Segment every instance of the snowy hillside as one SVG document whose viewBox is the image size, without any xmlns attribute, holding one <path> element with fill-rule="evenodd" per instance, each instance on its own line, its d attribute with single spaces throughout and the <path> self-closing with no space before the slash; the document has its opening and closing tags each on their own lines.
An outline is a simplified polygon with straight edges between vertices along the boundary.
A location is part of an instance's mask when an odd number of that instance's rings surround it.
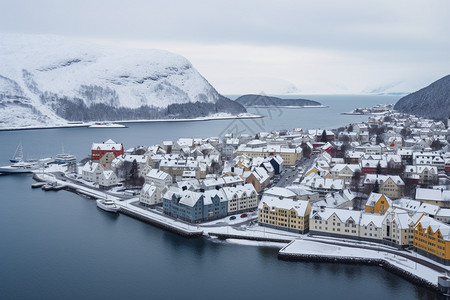
<svg viewBox="0 0 450 300">
<path fill-rule="evenodd" d="M 68 120 L 72 121 L 136 119 L 195 117 L 219 112 L 238 113 L 245 112 L 244 108 L 221 96 L 193 67 L 184 57 L 163 50 L 135 50 L 105 47 L 55 36 L 0 34 L 0 127 L 18 126 L 28 120 L 28 126 L 61 124 Z M 189 107 L 184 107 L 187 102 Z"/>
</svg>

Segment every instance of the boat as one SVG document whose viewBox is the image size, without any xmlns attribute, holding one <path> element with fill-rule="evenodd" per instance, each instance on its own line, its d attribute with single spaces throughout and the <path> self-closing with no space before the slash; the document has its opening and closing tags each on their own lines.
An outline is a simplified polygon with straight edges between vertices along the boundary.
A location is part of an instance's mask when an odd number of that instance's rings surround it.
<svg viewBox="0 0 450 300">
<path fill-rule="evenodd" d="M 118 213 L 119 208 L 115 203 L 113 200 L 109 199 L 96 199 L 97 207 L 108 212 Z"/>
<path fill-rule="evenodd" d="M 38 164 L 35 162 L 28 162 L 20 161 L 16 163 L 8 166 L 4 166 L 0 167 L 0 173 L 14 174 L 23 173 L 31 173 L 39 168 Z"/>
<path fill-rule="evenodd" d="M 76 158 L 74 155 L 63 153 L 56 155 L 54 161 L 57 164 L 64 164 L 75 163 L 76 165 Z"/>
<path fill-rule="evenodd" d="M 128 126 L 123 125 L 123 124 L 107 122 L 96 122 L 88 126 L 90 128 L 125 128 Z"/>
<path fill-rule="evenodd" d="M 10 160 L 11 163 L 18 163 L 22 161 L 23 161 L 23 148 L 21 144 L 22 143 L 19 143 L 13 156 Z"/>
</svg>

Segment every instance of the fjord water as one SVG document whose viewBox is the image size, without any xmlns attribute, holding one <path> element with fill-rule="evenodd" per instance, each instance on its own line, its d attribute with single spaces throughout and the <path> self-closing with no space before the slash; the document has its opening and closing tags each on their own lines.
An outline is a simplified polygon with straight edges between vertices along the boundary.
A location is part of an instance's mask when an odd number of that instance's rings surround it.
<svg viewBox="0 0 450 300">
<path fill-rule="evenodd" d="M 378 267 L 353 265 L 284 262 L 277 259 L 277 248 L 248 246 L 204 239 L 186 239 L 122 215 L 114 215 L 98 210 L 94 201 L 65 191 L 46 192 L 29 188 L 33 181 L 30 175 L 0 176 L 0 299 L 133 299 L 137 298 L 156 299 L 304 299 L 434 299 L 436 295 Z M 258 120 L 224 120 L 197 122 L 131 123 L 127 129 L 97 129 L 75 128 L 0 132 L 0 165 L 7 164 L 19 142 L 23 144 L 25 156 L 34 157 L 55 156 L 64 145 L 65 152 L 75 154 L 80 159 L 87 156 L 92 142 L 104 141 L 111 138 L 128 148 L 138 145 L 149 145 L 183 137 L 197 137 L 220 136 L 229 131 L 237 133 L 299 127 L 308 128 L 330 128 L 365 119 L 367 117 L 338 115 L 357 107 L 364 107 L 379 103 L 394 103 L 398 97 L 350 96 L 311 96 L 331 108 L 298 110 L 282 109 L 276 116 L 271 110 L 255 109 L 255 113 L 266 114 L 267 118 Z"/>
</svg>

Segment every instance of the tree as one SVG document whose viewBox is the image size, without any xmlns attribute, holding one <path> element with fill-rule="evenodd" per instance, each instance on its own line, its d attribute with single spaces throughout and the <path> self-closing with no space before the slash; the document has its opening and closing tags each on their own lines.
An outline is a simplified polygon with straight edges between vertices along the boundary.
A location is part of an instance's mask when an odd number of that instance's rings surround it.
<svg viewBox="0 0 450 300">
<path fill-rule="evenodd" d="M 401 129 L 400 134 L 403 138 L 409 137 L 408 136 L 411 134 L 411 130 L 407 127 L 405 127 Z"/>
<path fill-rule="evenodd" d="M 356 170 L 353 174 L 351 180 L 350 188 L 357 193 L 359 192 L 360 181 L 361 177 L 361 172 L 360 170 Z"/>
<path fill-rule="evenodd" d="M 376 167 L 376 174 L 379 175 L 380 175 L 382 171 L 382 168 L 379 160 L 378 163 Z"/>
<path fill-rule="evenodd" d="M 372 192 L 377 193 L 379 193 L 379 187 L 380 189 L 379 185 L 378 180 L 376 180 L 373 188 Z"/>
<path fill-rule="evenodd" d="M 308 158 L 310 157 L 312 153 L 311 149 L 307 144 L 303 142 L 300 147 L 302 148 L 302 152 L 303 156 Z"/>
<path fill-rule="evenodd" d="M 139 176 L 138 167 L 136 159 L 134 159 L 131 164 L 131 167 L 129 173 L 128 179 L 134 180 L 135 179 Z"/>
<path fill-rule="evenodd" d="M 347 129 L 348 132 L 353 132 L 353 124 L 350 124 Z"/>
<path fill-rule="evenodd" d="M 336 157 L 341 158 L 345 158 L 347 150 L 351 149 L 350 148 L 350 144 L 347 142 L 346 143 L 344 142 L 341 146 L 339 150 L 336 155 Z"/>
<path fill-rule="evenodd" d="M 435 139 L 437 140 L 433 140 L 433 141 L 430 146 L 431 146 L 432 150 L 434 151 L 442 149 L 443 145 L 439 140 L 440 139 Z"/>
<path fill-rule="evenodd" d="M 321 140 L 320 140 L 321 142 L 326 143 L 327 141 L 327 137 L 326 130 L 323 130 Z"/>
</svg>

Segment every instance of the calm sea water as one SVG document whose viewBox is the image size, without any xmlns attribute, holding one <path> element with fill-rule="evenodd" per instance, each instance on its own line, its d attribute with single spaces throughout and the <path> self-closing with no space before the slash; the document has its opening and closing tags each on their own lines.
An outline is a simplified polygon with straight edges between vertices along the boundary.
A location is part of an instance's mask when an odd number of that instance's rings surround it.
<svg viewBox="0 0 450 300">
<path fill-rule="evenodd" d="M 32 179 L 30 175 L 7 175 L 0 178 L 0 299 L 133 299 L 137 298 L 158 299 L 303 299 L 433 299 L 437 296 L 430 291 L 414 285 L 377 267 L 350 265 L 284 262 L 277 260 L 277 248 L 246 246 L 200 239 L 186 239 L 122 215 L 115 216 L 97 209 L 94 201 L 64 191 L 52 192 L 31 189 Z M 261 120 L 249 120 L 170 123 L 133 123 L 126 129 L 96 129 L 78 128 L 0 132 L 0 164 L 7 164 L 19 142 L 23 144 L 25 155 L 32 157 L 50 156 L 60 152 L 62 147 L 79 158 L 87 156 L 91 143 L 111 138 L 129 147 L 158 143 L 165 139 L 173 140 L 179 137 L 196 137 L 219 136 L 226 132 L 246 132 L 252 134 L 257 131 L 297 127 L 310 128 L 329 128 L 342 126 L 350 122 L 359 121 L 362 117 L 338 115 L 357 106 L 368 106 L 378 103 L 394 103 L 397 97 L 341 96 L 310 96 L 331 107 L 324 109 L 283 110 L 276 116 L 269 110 L 251 110 L 268 116 Z"/>
</svg>

